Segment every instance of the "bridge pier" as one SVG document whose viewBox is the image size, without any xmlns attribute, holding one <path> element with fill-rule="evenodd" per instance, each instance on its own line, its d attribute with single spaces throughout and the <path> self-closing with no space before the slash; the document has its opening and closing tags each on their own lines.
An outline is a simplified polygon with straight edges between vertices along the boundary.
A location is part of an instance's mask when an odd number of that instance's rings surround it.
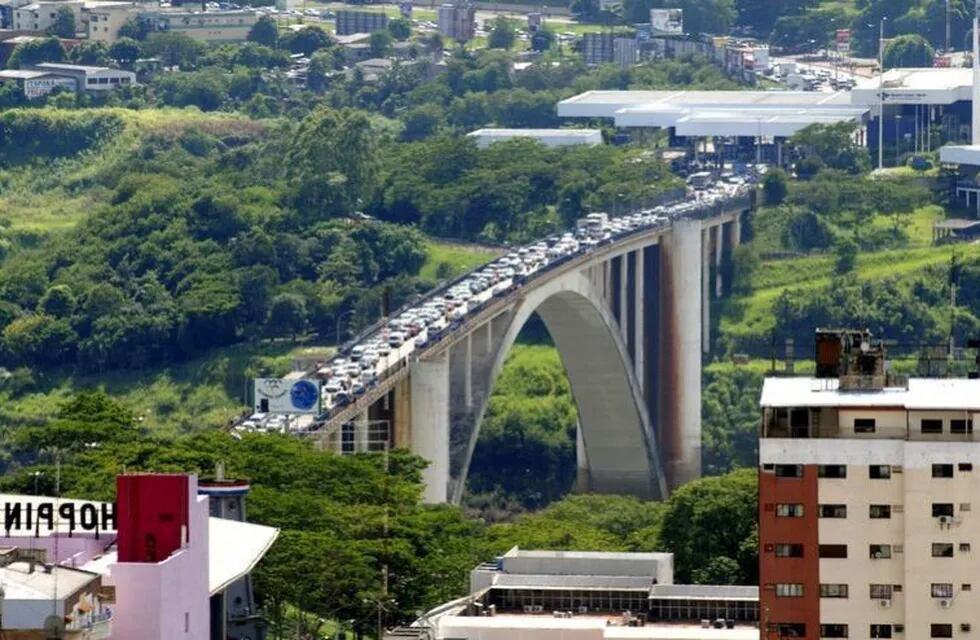
<svg viewBox="0 0 980 640">
<path fill-rule="evenodd" d="M 425 360 L 417 360 L 411 364 L 410 386 L 411 396 L 411 420 L 412 428 L 411 451 L 429 461 L 429 465 L 422 473 L 424 485 L 423 500 L 428 503 L 443 503 L 447 501 L 450 472 L 449 446 L 450 428 L 449 414 L 450 400 L 450 364 L 448 350 Z"/>
<path fill-rule="evenodd" d="M 646 323 L 644 311 L 645 281 L 645 248 L 641 248 L 634 253 L 633 322 L 634 333 L 633 340 L 633 365 L 640 392 L 645 396 L 646 386 L 646 378 L 645 373 L 647 344 L 645 338 L 645 327 Z"/>
</svg>

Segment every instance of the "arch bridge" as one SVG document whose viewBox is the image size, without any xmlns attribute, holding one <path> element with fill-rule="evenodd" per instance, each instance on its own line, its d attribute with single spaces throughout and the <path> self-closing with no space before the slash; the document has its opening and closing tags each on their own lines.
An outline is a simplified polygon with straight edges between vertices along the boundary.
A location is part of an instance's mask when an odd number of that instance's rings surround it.
<svg viewBox="0 0 980 640">
<path fill-rule="evenodd" d="M 507 295 L 495 298 L 451 332 L 420 351 L 350 405 L 331 415 L 315 435 L 323 446 L 345 453 L 378 450 L 388 445 L 412 450 L 430 462 L 424 474 L 426 502 L 459 502 L 488 401 L 513 343 L 530 315 L 538 312 L 558 349 L 578 411 L 577 488 L 583 491 L 630 494 L 649 499 L 665 498 L 673 488 L 701 475 L 701 356 L 710 349 L 710 302 L 727 294 L 730 284 L 731 252 L 740 242 L 744 215 L 751 209 L 755 194 L 751 192 L 694 215 L 671 220 L 668 224 L 640 231 L 584 253 L 526 281 Z"/>
</svg>

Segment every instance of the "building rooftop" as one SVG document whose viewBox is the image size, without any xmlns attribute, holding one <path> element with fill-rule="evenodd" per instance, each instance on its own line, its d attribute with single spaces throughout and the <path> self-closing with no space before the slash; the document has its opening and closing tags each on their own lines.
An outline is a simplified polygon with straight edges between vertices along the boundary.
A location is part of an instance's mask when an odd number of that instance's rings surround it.
<svg viewBox="0 0 980 640">
<path fill-rule="evenodd" d="M 884 94 L 884 103 L 907 103 L 950 104 L 957 101 L 970 99 L 972 84 L 972 70 L 968 68 L 901 68 L 888 70 L 880 80 L 877 76 L 859 81 L 850 93 L 853 105 L 871 106 L 877 104 L 880 81 Z"/>
<path fill-rule="evenodd" d="M 600 560 L 630 560 L 634 561 L 645 560 L 662 560 L 672 558 L 672 553 L 656 552 L 603 552 L 581 551 L 541 550 L 525 550 L 515 547 L 506 553 L 504 557 L 544 559 L 577 559 Z"/>
<path fill-rule="evenodd" d="M 51 72 L 45 71 L 17 69 L 12 69 L 8 70 L 0 70 L 0 79 L 16 79 L 25 80 L 43 77 L 51 75 Z"/>
<path fill-rule="evenodd" d="M 667 599 L 707 599 L 742 600 L 758 601 L 759 595 L 759 590 L 757 586 L 728 585 L 691 585 L 660 584 L 651 586 L 650 593 L 650 598 Z"/>
<path fill-rule="evenodd" d="M 77 65 L 73 64 L 44 62 L 34 65 L 34 69 L 43 69 L 69 71 L 91 73 L 98 73 L 113 70 L 108 67 L 100 66 Z"/>
<path fill-rule="evenodd" d="M 704 628 L 698 624 L 648 622 L 644 627 L 612 626 L 608 621 L 619 618 L 603 615 L 585 615 L 568 618 L 554 618 L 549 612 L 542 614 L 499 613 L 491 617 L 446 617 L 439 620 L 440 637 L 473 637 L 473 631 L 481 629 L 498 631 L 493 637 L 501 637 L 500 632 L 510 632 L 514 638 L 528 637 L 531 632 L 543 633 L 548 637 L 561 638 L 565 633 L 570 637 L 583 637 L 609 639 L 666 640 L 759 640 L 759 630 L 755 625 L 743 624 L 731 629 Z M 585 635 L 590 629 L 594 634 Z"/>
<path fill-rule="evenodd" d="M 839 389 L 839 379 L 831 378 L 794 377 L 790 378 L 766 378 L 759 405 L 763 407 L 787 407 L 896 408 L 912 410 L 980 411 L 980 379 L 947 379 L 917 378 L 909 379 L 907 388 L 887 387 L 881 390 L 843 391 Z"/>
<path fill-rule="evenodd" d="M 940 161 L 944 163 L 974 166 L 980 166 L 980 145 L 947 145 L 939 148 L 940 156 Z"/>
<path fill-rule="evenodd" d="M 18 561 L 0 568 L 0 582 L 3 586 L 5 600 L 34 600 L 49 601 L 53 599 L 63 599 L 71 596 L 99 577 L 97 573 L 55 565 L 46 567 L 39 563 L 35 564 L 32 571 L 30 562 Z"/>
<path fill-rule="evenodd" d="M 544 590 L 567 589 L 586 589 L 592 591 L 642 591 L 647 590 L 651 587 L 653 578 L 649 576 L 614 576 L 590 575 L 523 574 L 499 573 L 494 578 L 492 587 L 500 589 L 527 589 Z"/>
<path fill-rule="evenodd" d="M 601 135 L 601 131 L 597 129 L 579 129 L 567 128 L 545 129 L 519 129 L 497 128 L 483 128 L 468 133 L 469 136 L 498 137 L 574 137 L 589 138 L 597 135 Z M 540 552 L 543 553 L 561 553 L 559 552 Z"/>
</svg>

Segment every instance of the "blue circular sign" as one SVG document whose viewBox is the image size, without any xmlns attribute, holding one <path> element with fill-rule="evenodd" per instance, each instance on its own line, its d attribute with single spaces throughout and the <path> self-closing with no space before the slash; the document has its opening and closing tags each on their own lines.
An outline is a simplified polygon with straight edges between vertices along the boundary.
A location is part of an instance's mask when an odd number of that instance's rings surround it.
<svg viewBox="0 0 980 640">
<path fill-rule="evenodd" d="M 319 398 L 319 391 L 317 387 L 313 382 L 306 380 L 300 380 L 293 384 L 290 391 L 291 402 L 294 408 L 303 411 L 308 411 L 313 409 L 317 406 Z"/>
</svg>

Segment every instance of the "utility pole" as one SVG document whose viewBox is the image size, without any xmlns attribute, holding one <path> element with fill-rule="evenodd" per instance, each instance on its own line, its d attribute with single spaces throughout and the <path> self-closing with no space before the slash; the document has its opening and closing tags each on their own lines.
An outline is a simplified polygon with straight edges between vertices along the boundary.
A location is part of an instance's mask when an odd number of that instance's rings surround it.
<svg viewBox="0 0 980 640">
<path fill-rule="evenodd" d="M 978 83 L 980 83 L 980 51 L 980 23 L 977 22 L 980 17 L 980 0 L 975 0 L 975 5 L 972 25 L 973 23 L 973 59 L 972 64 L 973 72 L 972 103 L 972 144 L 976 145 L 980 143 L 980 100 L 978 100 Z"/>
<path fill-rule="evenodd" d="M 950 276 L 950 325 L 948 345 L 948 357 L 951 361 L 954 356 L 954 346 L 955 348 L 954 336 L 956 309 L 956 296 L 959 277 L 959 267 L 955 250 L 951 257 Z"/>
<path fill-rule="evenodd" d="M 944 53 L 948 55 L 951 50 L 951 39 L 950 6 L 951 0 L 946 0 L 945 5 L 945 44 Z"/>
</svg>

